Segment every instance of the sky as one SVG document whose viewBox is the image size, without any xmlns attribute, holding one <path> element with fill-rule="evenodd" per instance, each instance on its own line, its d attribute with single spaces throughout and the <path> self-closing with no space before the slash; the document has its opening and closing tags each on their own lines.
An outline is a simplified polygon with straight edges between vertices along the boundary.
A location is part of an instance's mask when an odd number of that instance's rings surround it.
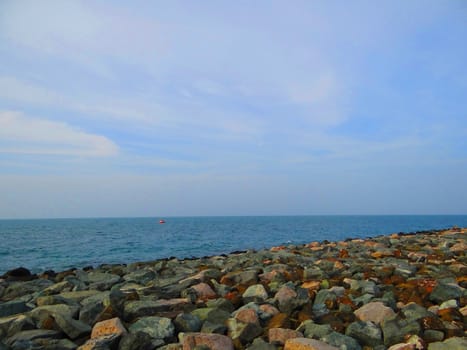
<svg viewBox="0 0 467 350">
<path fill-rule="evenodd" d="M 467 2 L 462 0 L 384 1 L 138 1 L 48 1 L 0 0 L 0 218 L 108 217 L 246 215 L 467 214 Z"/>
</svg>

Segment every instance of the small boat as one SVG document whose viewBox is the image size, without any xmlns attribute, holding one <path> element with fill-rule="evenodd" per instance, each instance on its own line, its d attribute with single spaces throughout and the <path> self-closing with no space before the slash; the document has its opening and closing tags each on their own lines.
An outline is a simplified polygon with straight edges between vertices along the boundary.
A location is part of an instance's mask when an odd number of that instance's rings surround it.
<svg viewBox="0 0 467 350">
<path fill-rule="evenodd" d="M 159 219 L 159 224 L 164 224 L 165 222 L 165 220 L 161 219 L 160 221 Z"/>
</svg>

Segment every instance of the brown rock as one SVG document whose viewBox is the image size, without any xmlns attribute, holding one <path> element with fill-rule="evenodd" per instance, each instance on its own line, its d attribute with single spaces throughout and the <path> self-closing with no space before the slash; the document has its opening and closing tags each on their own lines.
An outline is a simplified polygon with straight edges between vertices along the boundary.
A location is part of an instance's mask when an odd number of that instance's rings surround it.
<svg viewBox="0 0 467 350">
<path fill-rule="evenodd" d="M 285 345 L 284 350 L 339 350 L 339 348 L 329 345 L 326 343 L 317 340 L 305 338 L 294 338 L 286 341 Z"/>
<path fill-rule="evenodd" d="M 282 328 L 273 328 L 269 329 L 268 334 L 269 342 L 275 344 L 282 345 L 286 344 L 285 343 L 288 339 L 297 338 L 303 338 L 303 334 L 300 332 L 294 330 Z"/>
<path fill-rule="evenodd" d="M 197 346 L 204 345 L 208 346 L 212 350 L 232 350 L 234 349 L 232 340 L 228 337 L 223 335 L 218 334 L 196 333 L 188 333 L 183 336 L 183 340 L 182 342 L 183 346 L 183 350 L 193 350 Z"/>
<path fill-rule="evenodd" d="M 257 313 L 252 309 L 245 309 L 237 312 L 235 316 L 235 319 L 244 323 L 251 323 L 260 325 L 259 324 L 259 319 Z"/>
<path fill-rule="evenodd" d="M 114 318 L 96 323 L 93 328 L 91 335 L 91 339 L 103 337 L 103 336 L 114 335 L 120 336 L 126 334 L 127 331 L 119 318 Z"/>
<path fill-rule="evenodd" d="M 268 329 L 273 328 L 290 328 L 290 321 L 288 315 L 284 313 L 279 313 L 275 315 L 274 315 L 268 324 Z"/>
</svg>

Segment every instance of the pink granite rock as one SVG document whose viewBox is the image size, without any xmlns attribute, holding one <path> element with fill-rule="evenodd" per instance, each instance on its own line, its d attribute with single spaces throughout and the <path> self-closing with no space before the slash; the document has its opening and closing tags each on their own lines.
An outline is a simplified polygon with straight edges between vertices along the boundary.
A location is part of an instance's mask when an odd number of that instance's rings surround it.
<svg viewBox="0 0 467 350">
<path fill-rule="evenodd" d="M 294 330 L 282 328 L 273 328 L 269 329 L 268 334 L 269 342 L 273 344 L 284 345 L 285 343 L 288 339 L 297 338 L 303 338 L 303 334 L 300 332 Z"/>
<path fill-rule="evenodd" d="M 195 290 L 199 299 L 204 300 L 216 298 L 217 295 L 209 285 L 203 282 L 190 287 Z"/>
<path fill-rule="evenodd" d="M 379 325 L 385 318 L 394 317 L 395 313 L 391 308 L 386 306 L 381 302 L 371 302 L 354 311 L 354 313 L 358 319 L 365 322 L 367 321 L 371 321 Z"/>
<path fill-rule="evenodd" d="M 259 319 L 257 313 L 252 309 L 245 309 L 237 312 L 235 316 L 235 319 L 244 323 L 251 323 L 260 325 L 259 324 Z"/>
</svg>

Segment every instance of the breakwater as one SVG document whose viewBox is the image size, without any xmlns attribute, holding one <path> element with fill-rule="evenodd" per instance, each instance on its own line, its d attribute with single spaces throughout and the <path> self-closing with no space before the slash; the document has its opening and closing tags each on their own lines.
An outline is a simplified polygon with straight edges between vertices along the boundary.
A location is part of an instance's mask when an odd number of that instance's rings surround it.
<svg viewBox="0 0 467 350">
<path fill-rule="evenodd" d="M 453 228 L 407 234 L 396 234 L 365 239 L 359 238 L 333 242 L 327 241 L 274 247 L 192 259 L 165 259 L 127 264 L 105 264 L 96 268 L 74 269 L 59 272 L 49 271 L 36 275 L 23 268 L 8 271 L 0 280 L 0 349 L 162 349 L 169 350 L 212 349 L 286 350 L 305 349 L 462 349 L 466 347 L 467 285 L 466 229 Z"/>
</svg>

